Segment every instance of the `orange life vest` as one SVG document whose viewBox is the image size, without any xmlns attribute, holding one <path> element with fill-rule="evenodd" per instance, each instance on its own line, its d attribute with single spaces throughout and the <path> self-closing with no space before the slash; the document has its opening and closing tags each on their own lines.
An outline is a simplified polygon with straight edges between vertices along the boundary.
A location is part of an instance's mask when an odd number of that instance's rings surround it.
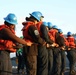
<svg viewBox="0 0 76 75">
<path fill-rule="evenodd" d="M 9 50 L 11 52 L 16 52 L 16 49 L 13 48 L 13 46 L 16 46 L 14 42 L 13 44 L 13 41 L 9 40 L 0 39 L 0 50 Z M 0 25 L 0 30 L 4 29 L 2 28 L 7 28 L 11 30 L 14 35 L 15 33 L 15 31 L 14 30 L 9 28 L 8 26 L 4 25 Z"/>
<path fill-rule="evenodd" d="M 66 38 L 69 44 L 70 49 L 71 48 L 75 48 L 75 43 L 74 42 L 75 40 L 73 36 L 68 37 Z"/>
<path fill-rule="evenodd" d="M 40 28 L 42 24 L 42 22 L 38 22 L 36 25 L 37 28 L 39 32 L 41 37 L 42 37 L 42 34 Z"/>
<path fill-rule="evenodd" d="M 51 40 L 54 41 L 54 38 L 48 30 L 48 34 Z"/>
<path fill-rule="evenodd" d="M 48 33 L 50 37 L 50 39 L 52 39 L 55 43 L 55 37 L 57 30 L 55 29 L 51 29 L 51 31 L 50 29 Z"/>
<path fill-rule="evenodd" d="M 61 34 L 59 35 L 64 38 L 65 44 L 67 46 L 69 46 L 69 44 L 67 40 L 64 36 L 65 35 Z"/>
<path fill-rule="evenodd" d="M 28 34 L 28 30 L 31 25 L 35 25 L 33 22 L 29 21 L 28 22 L 24 22 L 22 23 L 24 27 L 23 26 L 22 32 L 23 30 L 23 36 L 25 41 L 31 43 L 32 42 L 33 44 L 33 38 L 30 38 L 32 37 Z"/>
</svg>

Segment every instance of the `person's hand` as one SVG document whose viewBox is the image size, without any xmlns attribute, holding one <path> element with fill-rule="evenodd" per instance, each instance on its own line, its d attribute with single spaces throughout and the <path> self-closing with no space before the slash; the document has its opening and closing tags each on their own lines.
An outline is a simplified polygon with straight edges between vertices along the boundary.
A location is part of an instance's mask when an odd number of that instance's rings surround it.
<svg viewBox="0 0 76 75">
<path fill-rule="evenodd" d="M 29 42 L 25 45 L 30 46 L 34 43 L 29 43 Z"/>
<path fill-rule="evenodd" d="M 68 50 L 71 50 L 71 48 L 68 48 Z"/>
<path fill-rule="evenodd" d="M 46 47 L 49 48 L 50 46 L 50 44 L 46 44 Z"/>
<path fill-rule="evenodd" d="M 65 47 L 61 47 L 61 50 L 65 50 Z"/>
<path fill-rule="evenodd" d="M 50 46 L 54 47 L 58 47 L 59 45 L 55 43 L 54 43 Z"/>
<path fill-rule="evenodd" d="M 27 42 L 26 40 L 26 44 L 27 46 L 31 46 L 33 43 L 32 42 L 28 40 Z"/>
<path fill-rule="evenodd" d="M 59 47 L 59 45 L 55 43 L 55 46 L 58 47 Z"/>
</svg>

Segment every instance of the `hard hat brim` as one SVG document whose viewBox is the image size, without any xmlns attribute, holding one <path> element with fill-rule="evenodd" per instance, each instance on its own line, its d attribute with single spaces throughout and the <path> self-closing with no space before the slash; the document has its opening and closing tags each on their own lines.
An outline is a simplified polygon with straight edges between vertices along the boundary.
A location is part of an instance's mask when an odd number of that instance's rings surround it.
<svg viewBox="0 0 76 75">
<path fill-rule="evenodd" d="M 16 24 L 14 25 L 19 24 L 17 22 L 13 23 L 15 22 L 11 22 L 6 18 L 4 18 L 5 21 L 11 24 Z"/>
</svg>

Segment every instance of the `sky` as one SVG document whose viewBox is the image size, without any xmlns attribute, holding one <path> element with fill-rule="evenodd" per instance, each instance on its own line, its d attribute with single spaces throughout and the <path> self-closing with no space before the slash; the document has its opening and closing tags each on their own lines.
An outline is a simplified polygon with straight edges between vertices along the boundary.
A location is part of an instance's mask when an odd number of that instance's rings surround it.
<svg viewBox="0 0 76 75">
<path fill-rule="evenodd" d="M 64 34 L 67 34 L 68 31 L 70 31 L 75 34 L 76 32 L 76 0 L 1 0 L 0 3 L 0 25 L 3 24 L 4 20 L 2 19 L 5 17 L 10 13 L 14 13 L 17 17 L 18 21 L 18 25 L 16 25 L 16 34 L 17 36 L 21 36 L 22 34 L 21 30 L 23 26 L 22 27 L 22 22 L 25 21 L 25 17 L 29 17 L 29 13 L 32 13 L 34 11 L 38 11 L 42 12 L 42 13 L 44 16 L 44 21 L 48 22 L 52 22 L 51 23 L 58 26 L 58 28 L 62 29 Z"/>
</svg>

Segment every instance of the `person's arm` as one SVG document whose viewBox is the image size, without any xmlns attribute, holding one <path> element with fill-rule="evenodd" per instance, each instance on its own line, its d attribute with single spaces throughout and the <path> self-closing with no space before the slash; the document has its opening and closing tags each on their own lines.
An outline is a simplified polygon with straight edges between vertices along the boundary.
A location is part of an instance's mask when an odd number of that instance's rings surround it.
<svg viewBox="0 0 76 75">
<path fill-rule="evenodd" d="M 31 38 L 33 38 L 33 41 L 36 43 L 40 44 L 44 44 L 45 42 L 40 36 L 39 32 L 35 26 L 30 26 L 28 32 Z"/>
<path fill-rule="evenodd" d="M 40 29 L 42 33 L 43 38 L 47 43 L 52 44 L 53 44 L 53 42 L 50 38 L 48 34 L 48 32 L 45 26 L 43 25 L 42 24 Z"/>
<path fill-rule="evenodd" d="M 56 37 L 55 35 L 56 39 L 56 42 L 60 47 L 65 46 L 65 41 L 63 37 L 58 34 L 60 33 L 56 33 Z"/>
<path fill-rule="evenodd" d="M 2 29 L 2 34 L 5 36 L 3 37 L 9 40 L 11 40 L 18 43 L 25 45 L 27 45 L 27 42 L 24 40 L 18 37 L 14 34 L 7 28 L 3 28 L 5 29 Z"/>
</svg>

